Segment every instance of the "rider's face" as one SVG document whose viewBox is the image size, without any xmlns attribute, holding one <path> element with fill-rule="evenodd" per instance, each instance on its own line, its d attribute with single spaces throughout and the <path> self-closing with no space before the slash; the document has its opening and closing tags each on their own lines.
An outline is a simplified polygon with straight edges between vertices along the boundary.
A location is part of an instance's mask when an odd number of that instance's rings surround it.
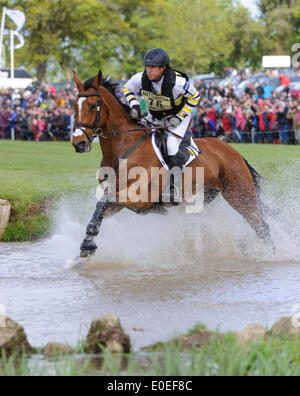
<svg viewBox="0 0 300 396">
<path fill-rule="evenodd" d="M 161 67 L 159 66 L 148 66 L 147 64 L 146 68 L 146 72 L 148 77 L 151 81 L 159 80 L 162 76 L 165 70 L 166 70 L 166 66 Z"/>
</svg>

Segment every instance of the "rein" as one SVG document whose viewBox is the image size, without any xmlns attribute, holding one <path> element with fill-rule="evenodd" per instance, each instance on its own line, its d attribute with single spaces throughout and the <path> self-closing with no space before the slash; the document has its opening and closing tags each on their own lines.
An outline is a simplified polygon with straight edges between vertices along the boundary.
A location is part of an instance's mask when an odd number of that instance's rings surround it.
<svg viewBox="0 0 300 396">
<path fill-rule="evenodd" d="M 151 127 L 145 127 L 141 126 L 140 128 L 123 130 L 114 130 L 106 132 L 104 132 L 101 128 L 101 132 L 96 136 L 106 139 L 109 136 L 115 136 L 119 135 L 123 133 L 134 132 L 139 132 L 144 131 L 146 136 L 147 135 L 149 136 L 156 132 L 153 132 L 151 131 L 158 130 L 162 130 L 167 128 L 165 126 Z M 148 131 L 152 132 L 153 133 L 147 133 Z"/>
</svg>

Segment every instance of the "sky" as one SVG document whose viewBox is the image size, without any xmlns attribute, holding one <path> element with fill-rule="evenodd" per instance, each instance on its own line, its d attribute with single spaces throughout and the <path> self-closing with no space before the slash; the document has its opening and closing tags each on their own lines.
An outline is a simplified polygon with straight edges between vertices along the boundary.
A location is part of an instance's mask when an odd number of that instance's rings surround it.
<svg viewBox="0 0 300 396">
<path fill-rule="evenodd" d="M 256 6 L 257 0 L 240 0 L 243 5 L 250 10 L 253 16 L 257 16 L 259 12 L 257 5 Z"/>
</svg>

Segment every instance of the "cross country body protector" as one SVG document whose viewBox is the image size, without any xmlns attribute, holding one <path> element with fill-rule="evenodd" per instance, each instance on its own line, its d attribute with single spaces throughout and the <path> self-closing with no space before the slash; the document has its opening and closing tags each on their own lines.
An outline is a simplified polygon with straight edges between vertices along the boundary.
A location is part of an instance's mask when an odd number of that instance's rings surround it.
<svg viewBox="0 0 300 396">
<path fill-rule="evenodd" d="M 157 119 L 160 120 L 165 117 L 178 114 L 182 110 L 188 99 L 181 95 L 175 102 L 173 94 L 173 89 L 176 83 L 176 76 L 184 77 L 188 83 L 189 79 L 188 76 L 184 73 L 173 70 L 171 67 L 168 67 L 164 75 L 164 80 L 162 85 L 162 89 L 160 93 L 156 93 L 153 88 L 151 80 L 147 76 L 146 72 L 143 73 L 142 80 L 142 88 L 141 92 L 147 104 L 149 110 L 152 116 Z"/>
</svg>

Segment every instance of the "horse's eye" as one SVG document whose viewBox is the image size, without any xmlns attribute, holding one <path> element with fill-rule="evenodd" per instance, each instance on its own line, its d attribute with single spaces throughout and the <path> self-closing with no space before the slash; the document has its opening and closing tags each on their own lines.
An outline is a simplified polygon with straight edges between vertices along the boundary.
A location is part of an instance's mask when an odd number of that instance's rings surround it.
<svg viewBox="0 0 300 396">
<path fill-rule="evenodd" d="M 91 106 L 91 110 L 94 111 L 96 110 L 97 106 L 96 104 L 92 104 Z"/>
</svg>

